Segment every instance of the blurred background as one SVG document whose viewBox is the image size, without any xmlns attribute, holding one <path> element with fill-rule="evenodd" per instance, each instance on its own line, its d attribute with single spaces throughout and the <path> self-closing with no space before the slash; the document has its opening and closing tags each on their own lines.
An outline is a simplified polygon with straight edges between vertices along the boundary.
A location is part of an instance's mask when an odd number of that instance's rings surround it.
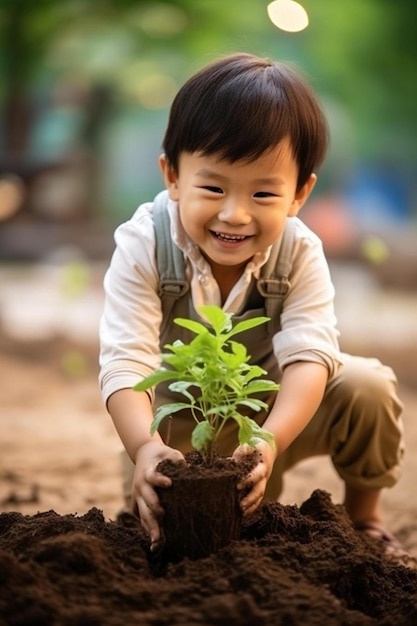
<svg viewBox="0 0 417 626">
<path fill-rule="evenodd" d="M 97 335 L 102 302 L 102 279 L 113 249 L 113 232 L 116 225 L 130 217 L 141 202 L 149 200 L 162 188 L 157 163 L 171 100 L 185 79 L 205 64 L 222 55 L 242 50 L 295 64 L 318 93 L 328 117 L 332 144 L 312 197 L 300 216 L 323 240 L 336 288 L 336 308 L 343 350 L 378 356 L 395 368 L 408 404 L 409 424 L 416 408 L 417 304 L 417 39 L 415 35 L 415 0 L 301 0 L 310 22 L 306 28 L 292 31 L 272 22 L 266 0 L 0 0 L 0 401 L 2 424 L 0 486 L 0 506 L 30 511 L 40 506 L 71 510 L 110 498 L 108 482 L 118 471 L 113 451 L 120 446 L 100 400 L 97 384 Z M 410 467 L 403 491 L 406 501 L 417 470 Z M 294 2 L 279 0 L 281 14 L 294 9 Z M 117 479 L 112 492 L 117 501 L 121 493 Z M 408 438 L 417 445 L 416 426 Z M 78 476 L 75 488 L 67 481 Z"/>
<path fill-rule="evenodd" d="M 162 188 L 157 163 L 171 100 L 184 80 L 197 69 L 220 55 L 242 50 L 294 63 L 311 83 L 324 104 L 331 130 L 331 147 L 312 198 L 301 216 L 322 238 L 337 282 L 347 285 L 339 322 L 365 328 L 364 339 L 376 328 L 373 314 L 369 326 L 346 308 L 351 299 L 364 307 L 372 288 L 394 289 L 397 304 L 406 292 L 414 298 L 417 281 L 416 223 L 417 219 L 417 80 L 417 41 L 414 31 L 414 0 L 339 0 L 306 0 L 302 3 L 310 21 L 305 29 L 291 32 L 273 24 L 267 0 L 75 0 L 0 0 L 0 268 L 3 277 L 0 288 L 0 324 L 22 321 L 18 334 L 28 331 L 30 319 L 51 326 L 51 308 L 25 285 L 21 269 L 41 268 L 33 282 L 41 290 L 41 276 L 59 282 L 65 312 L 76 297 L 91 293 L 91 267 L 108 261 L 113 248 L 113 231 L 117 224 L 131 216 L 140 203 L 150 199 Z M 277 0 L 285 19 L 291 1 Z M 389 307 L 385 318 L 391 321 L 396 312 Z M 30 302 L 29 308 L 21 305 L 25 294 Z M 86 315 L 94 327 L 97 317 Z M 372 299 L 375 312 L 382 305 Z"/>
<path fill-rule="evenodd" d="M 138 204 L 153 197 L 162 185 L 156 163 L 172 98 L 183 81 L 198 68 L 222 54 L 244 50 L 297 64 L 323 100 L 331 128 L 332 144 L 313 199 L 303 217 L 322 233 L 329 255 L 361 256 L 382 264 L 392 245 L 397 253 L 405 256 L 417 216 L 417 186 L 416 97 L 417 41 L 414 31 L 414 0 L 339 0 L 306 0 L 302 3 L 309 16 L 309 26 L 300 32 L 285 32 L 270 21 L 265 0 L 101 0 L 1 0 L 0 7 L 0 219 L 0 253 L 2 260 L 40 260 L 61 244 L 78 247 L 89 257 L 96 258 L 109 253 L 109 230 L 132 214 Z M 403 271 L 414 273 L 410 266 Z"/>
</svg>

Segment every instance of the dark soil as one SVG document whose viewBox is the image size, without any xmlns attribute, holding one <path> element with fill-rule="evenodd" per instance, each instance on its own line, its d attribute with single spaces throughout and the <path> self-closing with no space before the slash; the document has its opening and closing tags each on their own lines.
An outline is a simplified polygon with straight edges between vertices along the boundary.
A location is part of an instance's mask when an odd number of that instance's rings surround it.
<svg viewBox="0 0 417 626">
<path fill-rule="evenodd" d="M 157 469 L 171 478 L 172 483 L 170 489 L 157 489 L 160 502 L 165 513 L 161 521 L 162 534 L 164 541 L 163 551 L 165 560 L 178 563 L 184 556 L 195 559 L 209 556 L 232 541 L 240 538 L 242 522 L 242 514 L 239 502 L 240 496 L 237 486 L 239 480 L 253 468 L 258 453 L 246 456 L 245 462 L 237 463 L 231 458 L 214 455 L 210 461 L 205 461 L 198 452 L 194 451 L 185 455 L 186 462 L 174 462 L 168 459 L 160 462 Z"/>
<path fill-rule="evenodd" d="M 342 507 L 333 505 L 327 492 L 316 491 L 301 507 L 267 504 L 243 526 L 240 539 L 206 558 L 194 561 L 186 559 L 175 565 L 149 555 L 147 539 L 132 516 L 123 516 L 116 522 L 106 521 L 100 511 L 94 508 L 82 516 L 58 514 L 52 511 L 26 516 L 13 512 L 0 514 L 0 625 L 89 626 L 118 625 L 187 626 L 201 625 L 236 626 L 302 625 L 334 626 L 348 625 L 411 626 L 417 625 L 417 572 L 389 562 L 380 556 L 373 543 L 365 540 L 354 532 Z"/>
</svg>

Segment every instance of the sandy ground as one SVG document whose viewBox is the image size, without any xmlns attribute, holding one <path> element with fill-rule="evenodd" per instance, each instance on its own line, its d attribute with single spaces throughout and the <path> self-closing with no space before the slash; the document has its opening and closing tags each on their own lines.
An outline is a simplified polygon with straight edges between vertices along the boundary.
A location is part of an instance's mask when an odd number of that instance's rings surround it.
<svg viewBox="0 0 417 626">
<path fill-rule="evenodd" d="M 102 405 L 97 383 L 97 329 L 102 300 L 101 284 L 104 267 L 88 267 L 77 262 L 63 265 L 30 267 L 0 267 L 0 405 L 1 427 L 0 450 L 0 512 L 16 510 L 26 514 L 52 509 L 59 513 L 83 513 L 96 505 L 107 517 L 113 520 L 122 505 L 119 457 L 120 443 L 110 419 Z M 337 292 L 336 309 L 342 334 L 342 347 L 364 354 L 375 354 L 396 368 L 400 381 L 400 394 L 405 406 L 404 417 L 408 452 L 404 474 L 398 485 L 384 494 L 384 507 L 387 524 L 404 542 L 413 554 L 417 554 L 417 429 L 417 375 L 415 368 L 417 349 L 417 297 L 413 294 L 382 292 L 369 275 L 357 268 L 333 267 Z M 282 502 L 301 504 L 317 486 L 329 491 L 335 503 L 342 500 L 342 485 L 325 457 L 303 462 L 287 474 Z"/>
</svg>

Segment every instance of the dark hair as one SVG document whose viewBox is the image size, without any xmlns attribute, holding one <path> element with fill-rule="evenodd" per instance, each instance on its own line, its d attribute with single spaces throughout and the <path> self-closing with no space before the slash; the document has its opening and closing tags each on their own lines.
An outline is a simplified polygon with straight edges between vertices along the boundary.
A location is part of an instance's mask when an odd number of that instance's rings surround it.
<svg viewBox="0 0 417 626">
<path fill-rule="evenodd" d="M 287 65 L 248 54 L 241 53 L 225 57 L 205 67 L 189 78 L 180 89 L 173 101 L 163 144 L 164 151 L 171 166 L 177 171 L 181 152 L 200 152 L 205 155 L 219 154 L 221 158 L 233 162 L 240 160 L 252 161 L 276 146 L 285 138 L 289 138 L 299 171 L 297 186 L 299 190 L 324 159 L 328 142 L 328 130 L 326 120 L 319 103 L 312 90 L 296 72 Z"/>
</svg>

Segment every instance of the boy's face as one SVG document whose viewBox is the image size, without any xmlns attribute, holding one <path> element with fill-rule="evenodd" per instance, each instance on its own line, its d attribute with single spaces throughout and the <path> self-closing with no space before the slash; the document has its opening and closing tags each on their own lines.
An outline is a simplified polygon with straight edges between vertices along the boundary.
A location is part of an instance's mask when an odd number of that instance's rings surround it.
<svg viewBox="0 0 417 626">
<path fill-rule="evenodd" d="M 171 199 L 179 203 L 180 218 L 185 230 L 211 264 L 218 266 L 240 266 L 248 261 L 258 252 L 262 252 L 279 238 L 284 228 L 287 217 L 296 215 L 313 188 L 316 178 L 313 174 L 301 190 L 297 192 L 298 167 L 292 155 L 289 142 L 285 140 L 274 150 L 251 162 L 243 161 L 232 163 L 219 159 L 216 155 L 204 156 L 199 153 L 182 153 L 179 160 L 178 173 L 173 171 L 163 155 L 159 161 Z"/>
</svg>

